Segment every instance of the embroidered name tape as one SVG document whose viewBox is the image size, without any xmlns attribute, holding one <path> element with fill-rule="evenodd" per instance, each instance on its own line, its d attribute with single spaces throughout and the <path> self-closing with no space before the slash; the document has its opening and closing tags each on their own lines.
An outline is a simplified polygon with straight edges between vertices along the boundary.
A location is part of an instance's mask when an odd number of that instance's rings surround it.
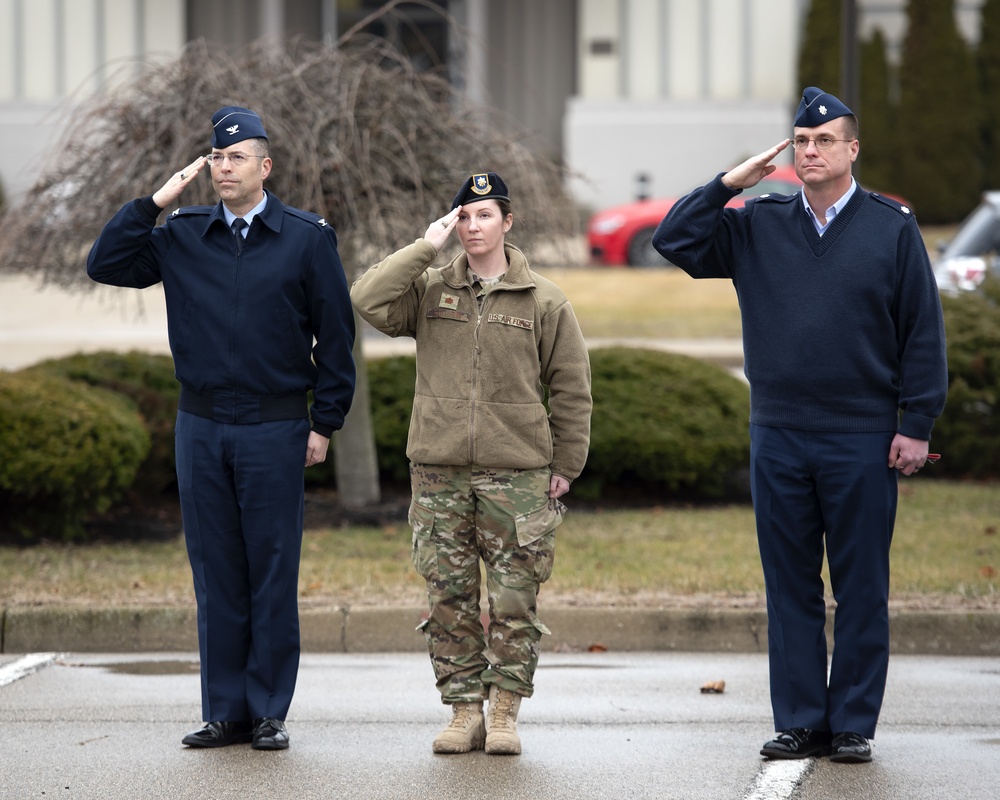
<svg viewBox="0 0 1000 800">
<path fill-rule="evenodd" d="M 528 330 L 533 330 L 533 320 L 523 319 L 496 313 L 491 313 L 487 315 L 487 322 L 494 323 L 494 322 L 522 328 Z"/>
</svg>

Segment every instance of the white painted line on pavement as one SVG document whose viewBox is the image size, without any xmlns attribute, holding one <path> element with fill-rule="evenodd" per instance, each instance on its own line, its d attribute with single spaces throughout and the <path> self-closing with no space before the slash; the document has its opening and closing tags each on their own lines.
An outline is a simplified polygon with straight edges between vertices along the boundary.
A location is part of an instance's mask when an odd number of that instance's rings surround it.
<svg viewBox="0 0 1000 800">
<path fill-rule="evenodd" d="M 749 793 L 745 796 L 744 800 L 787 800 L 792 797 L 793 793 L 810 768 L 813 759 L 795 760 L 767 761 L 757 776 Z"/>
<path fill-rule="evenodd" d="M 5 665 L 0 666 L 0 687 L 5 686 L 31 674 L 55 661 L 61 655 L 58 653 L 32 653 Z"/>
</svg>

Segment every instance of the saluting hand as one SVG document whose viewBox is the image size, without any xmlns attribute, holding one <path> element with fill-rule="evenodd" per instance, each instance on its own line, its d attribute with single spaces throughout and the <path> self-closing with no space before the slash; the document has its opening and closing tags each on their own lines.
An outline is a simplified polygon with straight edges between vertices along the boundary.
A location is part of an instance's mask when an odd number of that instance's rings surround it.
<svg viewBox="0 0 1000 800">
<path fill-rule="evenodd" d="M 458 206 L 443 217 L 431 223 L 423 237 L 427 240 L 439 251 L 443 247 L 455 225 L 462 207 Z"/>
<path fill-rule="evenodd" d="M 165 208 L 178 198 L 186 187 L 200 172 L 206 163 L 205 157 L 201 156 L 179 172 L 174 174 L 152 197 L 153 202 L 161 209 Z"/>
<path fill-rule="evenodd" d="M 725 174 L 722 178 L 722 182 L 731 189 L 744 189 L 754 186 L 778 167 L 769 163 L 790 144 L 790 139 L 785 138 L 782 142 L 766 151 L 745 161 Z"/>
</svg>

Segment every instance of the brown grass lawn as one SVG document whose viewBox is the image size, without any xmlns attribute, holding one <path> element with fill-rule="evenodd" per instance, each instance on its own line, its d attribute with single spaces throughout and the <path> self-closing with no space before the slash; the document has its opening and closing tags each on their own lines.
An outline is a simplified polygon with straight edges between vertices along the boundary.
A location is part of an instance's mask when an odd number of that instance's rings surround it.
<svg viewBox="0 0 1000 800">
<path fill-rule="evenodd" d="M 660 606 L 692 604 L 730 606 L 762 605 L 762 585 L 752 512 L 748 505 L 725 505 L 700 508 L 652 504 L 647 508 L 580 508 L 569 495 L 570 513 L 558 532 L 556 565 L 552 579 L 543 587 L 542 602 L 554 605 Z M 1000 486 L 919 478 L 903 480 L 893 551 L 893 602 L 899 605 L 933 608 L 1000 608 Z M 192 604 L 191 578 L 181 535 L 162 541 L 116 541 L 83 545 L 45 544 L 28 547 L 0 547 L 0 605 Z M 424 588 L 409 560 L 410 532 L 403 518 L 375 527 L 316 527 L 305 533 L 299 591 L 304 605 L 423 605 Z"/>
</svg>

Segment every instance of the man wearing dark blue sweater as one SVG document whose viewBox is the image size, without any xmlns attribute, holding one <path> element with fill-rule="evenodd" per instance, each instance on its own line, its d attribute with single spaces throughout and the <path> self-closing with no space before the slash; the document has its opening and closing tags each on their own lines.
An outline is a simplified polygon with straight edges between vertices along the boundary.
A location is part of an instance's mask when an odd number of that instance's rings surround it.
<svg viewBox="0 0 1000 800">
<path fill-rule="evenodd" d="M 839 99 L 815 87 L 805 89 L 795 119 L 793 136 L 682 198 L 660 223 L 652 242 L 660 253 L 694 277 L 732 279 L 740 301 L 746 373 L 751 389 L 751 484 L 767 598 L 771 699 L 777 735 L 760 750 L 767 758 L 801 758 L 826 755 L 839 762 L 868 762 L 883 698 L 889 654 L 889 553 L 896 511 L 898 474 L 913 475 L 926 462 L 933 423 L 943 410 L 948 385 L 944 329 L 938 290 L 916 221 L 907 207 L 857 186 L 851 171 L 859 150 L 857 118 Z M 764 195 L 737 209 L 725 208 L 728 201 L 775 170 L 772 160 L 790 145 L 803 190 L 793 196 Z M 833 653 L 828 672 L 822 568 L 824 543 L 836 606 Z"/>
</svg>

